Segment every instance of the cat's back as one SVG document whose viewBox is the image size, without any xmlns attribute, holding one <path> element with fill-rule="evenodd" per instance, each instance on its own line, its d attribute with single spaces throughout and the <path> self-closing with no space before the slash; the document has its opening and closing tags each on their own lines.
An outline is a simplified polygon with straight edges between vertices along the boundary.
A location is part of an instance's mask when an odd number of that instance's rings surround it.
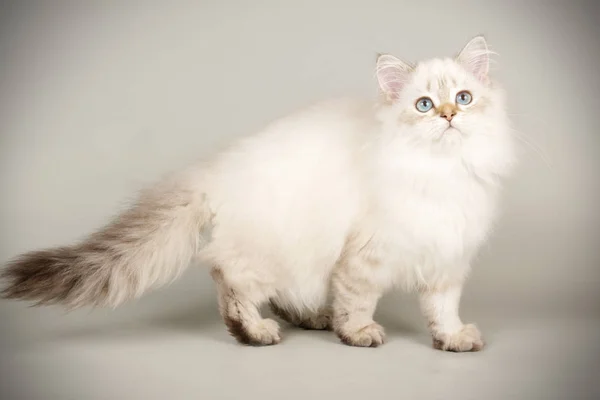
<svg viewBox="0 0 600 400">
<path fill-rule="evenodd" d="M 241 236 L 261 236 L 264 242 L 277 242 L 281 248 L 292 247 L 303 242 L 320 243 L 324 246 L 322 253 L 341 246 L 360 202 L 360 166 L 361 150 L 370 130 L 374 128 L 372 103 L 358 99 L 334 99 L 315 104 L 273 121 L 262 131 L 239 140 L 227 150 L 217 155 L 210 166 L 208 196 L 216 215 L 216 223 L 220 226 L 218 236 L 228 231 L 228 237 L 238 237 L 242 241 L 250 240 Z"/>
<path fill-rule="evenodd" d="M 288 155 L 314 155 L 334 144 L 345 147 L 339 148 L 338 154 L 362 139 L 365 131 L 373 127 L 374 123 L 374 103 L 367 100 L 352 98 L 335 98 L 311 104 L 289 113 L 274 120 L 261 130 L 252 134 L 244 136 L 232 143 L 227 150 L 217 155 L 215 166 L 223 167 L 232 162 L 243 162 L 252 157 L 272 157 L 278 155 L 282 158 L 289 159 Z"/>
<path fill-rule="evenodd" d="M 372 103 L 363 99 L 338 98 L 312 104 L 275 120 L 257 133 L 243 137 L 236 141 L 226 150 L 216 155 L 210 167 L 211 172 L 214 178 L 212 183 L 218 188 L 225 189 L 228 183 L 232 190 L 245 189 L 257 193 L 267 189 L 273 194 L 280 191 L 300 190 L 305 183 L 313 186 L 323 180 L 323 184 L 330 186 L 329 179 L 335 176 L 339 178 L 352 173 L 351 169 L 357 158 L 375 123 Z M 253 185 L 262 184 L 259 189 Z M 246 188 L 245 184 L 254 186 Z"/>
</svg>

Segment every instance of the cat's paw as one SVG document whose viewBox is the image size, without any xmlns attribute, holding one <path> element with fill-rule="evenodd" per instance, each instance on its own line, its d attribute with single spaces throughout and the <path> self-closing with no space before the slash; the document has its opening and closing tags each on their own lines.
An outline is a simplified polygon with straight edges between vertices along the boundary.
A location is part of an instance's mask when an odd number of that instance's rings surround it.
<svg viewBox="0 0 600 400">
<path fill-rule="evenodd" d="M 277 344 L 282 340 L 279 331 L 279 324 L 274 320 L 266 318 L 252 324 L 242 324 L 241 322 L 232 320 L 226 320 L 229 331 L 240 343 L 255 346 L 264 346 Z"/>
<path fill-rule="evenodd" d="M 455 352 L 473 352 L 482 350 L 485 345 L 480 332 L 474 324 L 466 324 L 458 332 L 450 334 L 439 332 L 434 333 L 433 338 L 433 347 L 439 350 Z"/>
<path fill-rule="evenodd" d="M 385 341 L 385 333 L 383 327 L 374 322 L 357 330 L 340 329 L 337 333 L 338 336 L 343 343 L 347 345 L 361 347 L 376 347 L 383 344 Z"/>
<path fill-rule="evenodd" d="M 323 310 L 318 314 L 311 316 L 301 320 L 297 325 L 301 328 L 311 330 L 332 330 L 332 313 L 328 310 Z"/>
<path fill-rule="evenodd" d="M 272 300 L 270 304 L 271 311 L 277 316 L 287 322 L 303 329 L 312 330 L 332 330 L 332 312 L 330 308 L 325 308 L 316 313 L 309 312 L 305 310 L 302 314 L 296 310 L 291 311 L 282 307 Z"/>
<path fill-rule="evenodd" d="M 275 320 L 266 318 L 255 324 L 248 327 L 248 333 L 251 338 L 250 344 L 255 345 L 271 345 L 279 343 L 281 341 L 281 337 L 279 331 L 279 324 Z"/>
</svg>

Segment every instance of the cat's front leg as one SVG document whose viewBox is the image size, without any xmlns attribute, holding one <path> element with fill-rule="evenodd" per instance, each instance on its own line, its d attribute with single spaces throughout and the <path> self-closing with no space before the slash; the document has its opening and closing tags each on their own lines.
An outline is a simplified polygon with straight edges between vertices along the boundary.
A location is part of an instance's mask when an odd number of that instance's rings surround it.
<svg viewBox="0 0 600 400">
<path fill-rule="evenodd" d="M 440 350 L 458 352 L 479 351 L 485 346 L 480 332 L 474 324 L 463 324 L 459 316 L 459 306 L 462 289 L 462 284 L 453 284 L 423 289 L 420 292 L 420 303 L 423 314 L 428 320 L 429 328 L 433 338 L 433 347 Z"/>
</svg>

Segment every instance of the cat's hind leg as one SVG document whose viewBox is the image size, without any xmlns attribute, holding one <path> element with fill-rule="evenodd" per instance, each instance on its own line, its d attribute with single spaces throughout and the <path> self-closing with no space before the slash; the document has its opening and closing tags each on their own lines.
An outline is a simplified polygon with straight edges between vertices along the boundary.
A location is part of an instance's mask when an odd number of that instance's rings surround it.
<svg viewBox="0 0 600 400">
<path fill-rule="evenodd" d="M 268 301 L 269 293 L 262 290 L 259 284 L 242 279 L 234 280 L 223 269 L 216 267 L 211 270 L 211 275 L 217 285 L 219 310 L 229 332 L 239 343 L 254 346 L 261 346 L 277 344 L 281 341 L 278 323 L 274 319 L 264 318 L 260 315 L 260 306 Z"/>
</svg>

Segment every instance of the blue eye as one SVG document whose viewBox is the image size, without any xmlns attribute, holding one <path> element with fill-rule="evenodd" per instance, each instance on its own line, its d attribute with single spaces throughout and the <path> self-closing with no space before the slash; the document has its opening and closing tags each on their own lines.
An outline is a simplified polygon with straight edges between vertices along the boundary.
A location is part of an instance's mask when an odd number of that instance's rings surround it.
<svg viewBox="0 0 600 400">
<path fill-rule="evenodd" d="M 421 98 L 416 102 L 416 106 L 417 110 L 424 113 L 430 110 L 433 106 L 433 103 L 430 98 L 424 97 L 422 98 Z"/>
<path fill-rule="evenodd" d="M 468 105 L 472 100 L 472 95 L 467 91 L 460 91 L 456 96 L 456 103 L 463 105 Z"/>
</svg>

